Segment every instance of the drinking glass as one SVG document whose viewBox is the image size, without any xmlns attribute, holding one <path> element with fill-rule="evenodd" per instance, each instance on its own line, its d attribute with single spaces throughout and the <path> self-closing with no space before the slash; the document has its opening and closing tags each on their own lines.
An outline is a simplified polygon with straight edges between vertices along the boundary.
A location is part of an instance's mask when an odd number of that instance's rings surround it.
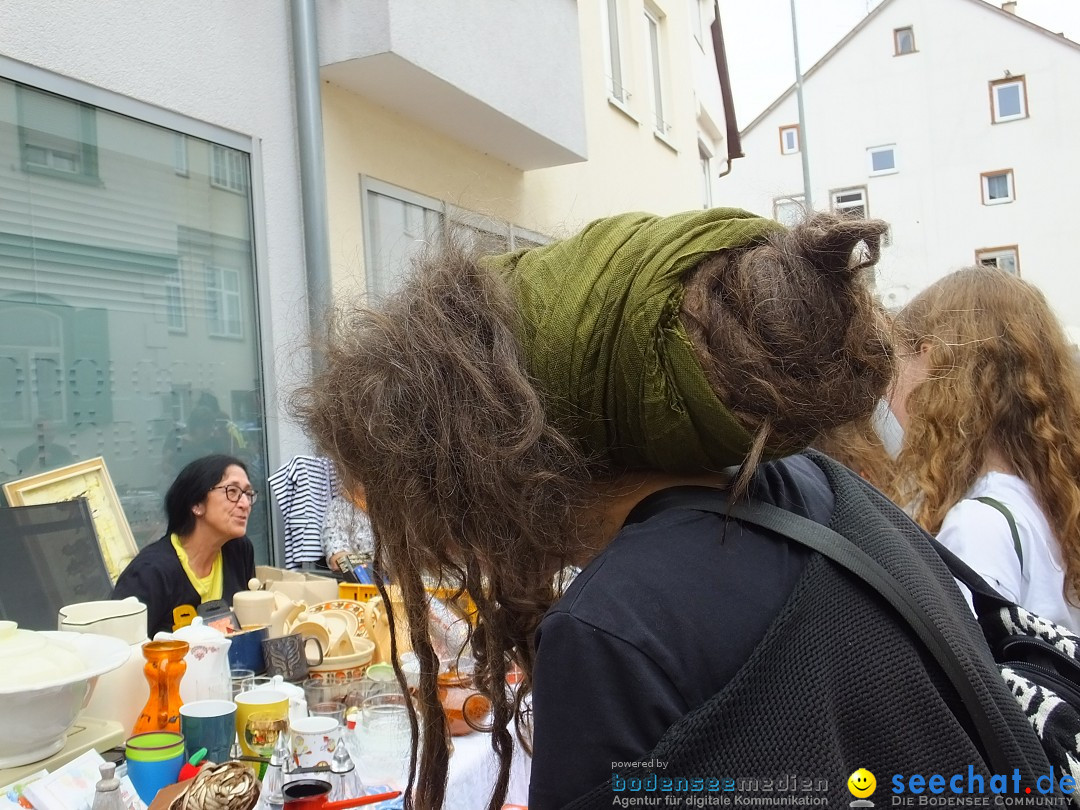
<svg viewBox="0 0 1080 810">
<path fill-rule="evenodd" d="M 411 735 L 406 696 L 399 693 L 378 695 L 365 699 L 361 707 L 361 718 L 356 730 L 356 739 L 365 781 L 383 782 L 397 786 L 407 781 L 407 771 L 411 748 Z"/>
<path fill-rule="evenodd" d="M 314 704 L 309 704 L 308 709 L 309 716 L 322 716 L 334 718 L 340 726 L 344 725 L 346 706 L 344 703 L 336 701 L 330 701 Z"/>
<path fill-rule="evenodd" d="M 246 744 L 257 756 L 269 758 L 272 752 L 280 734 L 287 731 L 289 722 L 278 713 L 273 711 L 251 712 L 246 722 L 244 732 Z"/>
<path fill-rule="evenodd" d="M 319 678 L 308 678 L 302 684 L 309 707 L 314 704 L 341 701 L 345 694 L 349 683 L 339 675 L 327 675 Z"/>
<path fill-rule="evenodd" d="M 253 670 L 242 668 L 233 668 L 230 672 L 232 691 L 232 697 L 235 698 L 235 696 L 246 689 L 244 685 L 247 680 L 254 678 L 255 674 Z"/>
<path fill-rule="evenodd" d="M 243 691 L 253 691 L 259 689 L 274 689 L 274 680 L 272 676 L 257 676 L 253 674 L 243 680 Z"/>
</svg>

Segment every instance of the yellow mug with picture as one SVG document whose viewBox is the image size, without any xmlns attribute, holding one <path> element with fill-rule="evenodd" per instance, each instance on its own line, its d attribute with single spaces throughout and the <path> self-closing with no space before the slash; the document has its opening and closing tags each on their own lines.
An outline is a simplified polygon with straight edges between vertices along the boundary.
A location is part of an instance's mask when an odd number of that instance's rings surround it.
<svg viewBox="0 0 1080 810">
<path fill-rule="evenodd" d="M 250 756 L 269 757 L 279 734 L 287 732 L 289 703 L 288 696 L 282 692 L 269 689 L 256 689 L 239 693 L 234 700 L 237 706 L 235 721 L 237 736 L 243 753 Z"/>
</svg>

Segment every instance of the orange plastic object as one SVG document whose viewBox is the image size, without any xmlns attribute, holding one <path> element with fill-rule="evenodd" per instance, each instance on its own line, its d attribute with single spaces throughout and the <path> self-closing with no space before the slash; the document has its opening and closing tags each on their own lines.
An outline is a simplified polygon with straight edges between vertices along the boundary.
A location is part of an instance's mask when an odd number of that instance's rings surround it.
<svg viewBox="0 0 1080 810">
<path fill-rule="evenodd" d="M 180 682 L 187 668 L 185 657 L 189 649 L 189 643 L 182 641 L 152 641 L 144 644 L 142 648 L 145 660 L 144 671 L 150 690 L 149 698 L 134 726 L 132 734 L 162 730 L 180 732 L 180 720 L 179 709 L 182 703 L 179 691 Z"/>
</svg>

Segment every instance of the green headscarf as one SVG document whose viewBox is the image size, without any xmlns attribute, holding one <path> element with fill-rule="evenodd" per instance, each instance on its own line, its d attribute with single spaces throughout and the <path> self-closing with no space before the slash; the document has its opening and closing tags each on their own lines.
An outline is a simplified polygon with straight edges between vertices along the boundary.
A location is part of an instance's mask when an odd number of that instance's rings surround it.
<svg viewBox="0 0 1080 810">
<path fill-rule="evenodd" d="M 547 395 L 555 424 L 582 442 L 585 451 L 606 456 L 622 466 L 681 472 L 716 470 L 741 463 L 753 441 L 711 389 L 678 315 L 683 298 L 682 275 L 712 252 L 757 244 L 784 226 L 738 209 L 720 208 L 663 217 L 634 212 L 593 222 L 577 235 L 557 243 L 488 259 L 486 265 L 507 274 L 519 305 L 527 367 Z"/>
</svg>

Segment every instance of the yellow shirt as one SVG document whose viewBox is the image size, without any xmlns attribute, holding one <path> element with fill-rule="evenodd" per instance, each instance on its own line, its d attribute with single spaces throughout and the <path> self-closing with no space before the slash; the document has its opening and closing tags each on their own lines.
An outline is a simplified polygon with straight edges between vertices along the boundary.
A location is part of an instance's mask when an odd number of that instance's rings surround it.
<svg viewBox="0 0 1080 810">
<path fill-rule="evenodd" d="M 223 596 L 223 570 L 222 555 L 220 550 L 215 557 L 209 574 L 204 577 L 197 576 L 190 566 L 187 555 L 178 537 L 175 533 L 170 536 L 172 545 L 176 552 L 182 567 L 192 585 L 203 603 L 214 600 L 220 600 Z"/>
</svg>

